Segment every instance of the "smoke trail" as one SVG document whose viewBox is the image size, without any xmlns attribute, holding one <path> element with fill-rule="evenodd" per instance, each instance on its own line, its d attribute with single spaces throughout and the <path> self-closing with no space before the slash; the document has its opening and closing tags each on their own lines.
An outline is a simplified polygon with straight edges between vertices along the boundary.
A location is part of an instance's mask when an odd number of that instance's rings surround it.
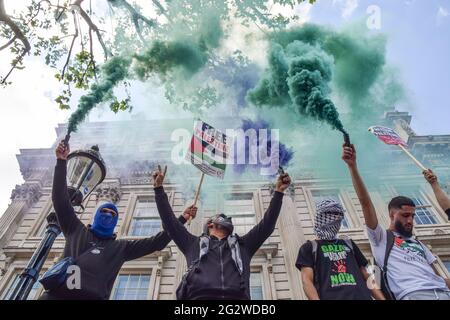
<svg viewBox="0 0 450 320">
<path fill-rule="evenodd" d="M 260 73 L 260 69 L 256 64 L 252 63 L 242 56 L 240 52 L 235 52 L 232 56 L 214 65 L 207 75 L 213 79 L 220 81 L 226 89 L 230 89 L 232 94 L 235 98 L 236 103 L 239 108 L 243 108 L 248 106 L 246 98 L 248 91 L 253 88 L 258 82 L 258 76 Z"/>
<path fill-rule="evenodd" d="M 339 118 L 339 115 L 333 103 L 327 96 L 330 92 L 329 83 L 331 79 L 331 74 L 332 58 L 319 48 L 310 45 L 296 40 L 289 44 L 284 48 L 277 44 L 274 44 L 270 55 L 269 72 L 269 76 L 254 90 L 249 92 L 249 100 L 257 105 L 267 105 L 276 106 L 288 102 L 296 109 L 299 114 L 311 117 L 328 123 L 334 128 L 343 132 L 343 126 Z"/>
<path fill-rule="evenodd" d="M 316 25 L 308 24 L 302 27 L 290 30 L 277 32 L 270 35 L 271 46 L 268 69 L 264 78 L 255 89 L 249 92 L 248 97 L 249 101 L 258 106 L 292 106 L 301 115 L 308 116 L 328 123 L 334 128 L 342 131 L 343 127 L 337 109 L 329 97 L 331 92 L 330 85 L 335 84 L 337 88 L 347 100 L 349 106 L 354 114 L 363 114 L 368 112 L 366 100 L 370 94 L 370 90 L 383 71 L 385 48 L 385 38 L 381 36 L 367 38 L 361 35 L 353 35 L 348 32 L 339 33 Z"/>
<path fill-rule="evenodd" d="M 77 109 L 70 117 L 69 122 L 68 133 L 76 131 L 79 124 L 85 119 L 88 114 L 96 105 L 109 99 L 112 97 L 112 91 L 119 82 L 125 79 L 132 79 L 135 75 L 139 80 L 144 81 L 154 75 L 158 75 L 163 82 L 167 80 L 166 76 L 170 73 L 174 73 L 180 70 L 171 81 L 176 81 L 178 76 L 185 80 L 197 73 L 204 67 L 208 60 L 210 51 L 218 47 L 223 33 L 221 27 L 219 17 L 212 15 L 206 17 L 200 24 L 200 29 L 196 36 L 186 37 L 182 39 L 170 41 L 155 40 L 150 47 L 142 53 L 134 54 L 131 58 L 125 55 L 113 57 L 102 66 L 101 71 L 100 82 L 91 86 L 89 93 L 81 97 Z M 133 62 L 131 73 L 129 70 Z"/>
<path fill-rule="evenodd" d="M 267 154 L 271 154 L 272 146 L 273 142 L 270 131 L 271 127 L 267 121 L 260 119 L 253 121 L 249 119 L 243 119 L 240 128 L 245 132 L 252 129 L 256 131 L 256 137 L 255 141 L 251 141 L 247 137 L 244 145 L 237 145 L 237 141 L 235 141 L 234 150 L 235 150 L 234 157 L 234 161 L 235 165 L 233 166 L 234 172 L 241 174 L 248 170 L 256 170 L 263 167 L 262 163 L 251 164 L 250 156 L 252 147 L 257 147 L 259 151 L 259 148 L 264 145 L 267 149 Z M 294 153 L 293 149 L 287 147 L 283 143 L 279 142 L 279 153 L 278 155 L 279 165 L 284 167 L 288 166 L 293 157 Z M 245 164 L 238 164 L 238 154 L 245 154 Z M 267 136 L 267 141 L 262 135 L 261 137 L 259 130 L 263 129 L 268 131 Z M 256 142 L 256 146 L 251 143 Z"/>
<path fill-rule="evenodd" d="M 143 53 L 135 55 L 136 62 L 133 69 L 140 80 L 144 80 L 156 73 L 163 76 L 176 67 L 181 67 L 185 72 L 185 76 L 187 77 L 197 72 L 207 62 L 207 54 L 196 44 L 189 42 L 170 42 L 156 41 L 149 50 Z"/>
<path fill-rule="evenodd" d="M 128 75 L 129 68 L 131 63 L 131 59 L 126 57 L 116 56 L 107 61 L 106 63 L 101 66 L 101 73 L 99 82 L 91 85 L 89 93 L 80 98 L 77 109 L 70 117 L 68 121 L 68 133 L 75 132 L 78 126 L 86 117 L 91 110 L 99 103 L 105 100 L 111 96 L 113 88 L 121 81 L 125 79 Z"/>
</svg>

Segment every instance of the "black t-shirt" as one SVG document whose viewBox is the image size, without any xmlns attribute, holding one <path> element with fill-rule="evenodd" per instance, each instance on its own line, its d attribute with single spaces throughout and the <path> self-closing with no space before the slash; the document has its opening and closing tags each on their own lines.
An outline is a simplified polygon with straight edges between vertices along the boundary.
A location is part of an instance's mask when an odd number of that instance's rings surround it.
<svg viewBox="0 0 450 320">
<path fill-rule="evenodd" d="M 450 221 L 450 208 L 445 211 Z"/>
<path fill-rule="evenodd" d="M 339 239 L 330 241 L 322 240 L 317 240 L 317 261 L 314 263 L 314 256 L 312 250 L 312 243 L 309 241 L 302 245 L 299 251 L 296 266 L 299 270 L 304 267 L 310 267 L 314 269 L 315 283 L 320 299 L 327 300 L 371 300 L 371 294 L 361 273 L 360 267 L 366 267 L 368 262 L 354 242 L 352 240 L 353 250 L 348 246 L 344 240 Z"/>
</svg>

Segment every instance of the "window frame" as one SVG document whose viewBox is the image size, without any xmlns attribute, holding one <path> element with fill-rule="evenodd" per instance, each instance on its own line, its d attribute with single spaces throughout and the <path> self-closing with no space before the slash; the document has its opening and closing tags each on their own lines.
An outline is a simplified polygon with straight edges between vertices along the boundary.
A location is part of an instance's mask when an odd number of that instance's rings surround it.
<svg viewBox="0 0 450 320">
<path fill-rule="evenodd" d="M 142 236 L 135 236 L 131 235 L 131 229 L 133 224 L 134 216 L 137 204 L 138 204 L 139 198 L 149 198 L 153 201 L 155 201 L 155 196 L 150 192 L 137 192 L 135 193 L 131 193 L 126 208 L 127 208 L 123 219 L 123 222 L 119 230 L 119 234 L 122 238 L 127 239 L 140 239 L 148 237 L 148 235 Z M 169 199 L 170 204 L 172 200 L 172 192 L 167 192 Z M 163 231 L 162 222 L 158 214 L 158 218 L 160 222 L 160 231 Z M 145 217 L 142 218 L 145 219 Z"/>
<path fill-rule="evenodd" d="M 438 226 L 447 222 L 443 217 L 441 211 L 436 209 L 436 205 L 432 199 L 424 189 L 419 185 L 415 192 L 420 196 L 419 200 L 426 203 L 424 205 L 416 206 L 416 209 L 423 208 L 429 211 L 433 215 L 436 220 L 436 223 L 420 224 L 416 221 L 417 213 L 416 211 L 416 216 L 414 220 L 415 227 L 421 227 Z M 409 184 L 400 184 L 393 186 L 389 186 L 389 189 L 393 197 L 404 194 L 408 197 L 413 198 L 418 198 L 416 197 L 412 197 L 405 192 L 402 192 L 402 188 L 409 189 L 415 189 Z"/>
<path fill-rule="evenodd" d="M 118 274 L 115 280 L 108 300 L 115 301 L 119 301 L 121 300 L 112 299 L 112 297 L 115 293 L 117 282 L 120 276 L 141 275 L 149 275 L 150 279 L 146 297 L 144 300 L 153 300 L 155 296 L 155 289 L 159 292 L 159 288 L 157 289 L 155 285 L 156 281 L 156 266 L 151 266 L 150 268 L 144 269 L 140 269 L 122 268 Z M 139 301 L 137 300 L 127 300 L 130 301 Z"/>
<path fill-rule="evenodd" d="M 1 280 L 0 295 L 0 300 L 5 300 L 5 298 L 10 288 L 18 278 L 23 271 L 25 267 L 22 268 L 17 266 L 11 266 L 8 271 Z M 41 296 L 44 291 L 44 289 L 42 285 L 40 285 L 40 288 L 37 288 L 34 299 L 26 299 L 29 300 L 37 300 Z M 43 268 L 39 274 L 43 274 L 46 270 Z M 37 281 L 36 280 L 35 284 L 39 282 Z"/>
<path fill-rule="evenodd" d="M 224 212 L 225 204 L 225 196 L 231 194 L 252 194 L 252 200 L 253 212 L 255 219 L 255 224 L 251 226 L 247 225 L 250 227 L 246 232 L 250 230 L 256 225 L 257 225 L 262 218 L 263 214 L 262 211 L 263 205 L 259 190 L 251 189 L 247 189 L 243 190 L 235 190 L 223 192 L 217 192 L 216 194 L 215 213 L 213 214 L 218 214 Z M 204 223 L 208 219 L 211 215 L 207 215 L 204 219 Z M 243 233 L 238 235 L 243 236 Z M 247 226 L 246 224 L 241 226 Z M 235 215 L 230 215 L 234 217 Z"/>
</svg>

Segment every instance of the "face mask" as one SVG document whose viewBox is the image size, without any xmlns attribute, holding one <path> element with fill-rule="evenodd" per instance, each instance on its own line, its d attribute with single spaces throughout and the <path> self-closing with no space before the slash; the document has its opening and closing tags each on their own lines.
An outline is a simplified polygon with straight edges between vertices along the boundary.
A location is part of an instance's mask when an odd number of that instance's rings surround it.
<svg viewBox="0 0 450 320">
<path fill-rule="evenodd" d="M 208 224 L 213 223 L 222 227 L 227 230 L 228 230 L 229 234 L 232 234 L 234 227 L 232 222 L 232 218 L 227 216 L 223 214 L 219 214 L 209 219 L 208 220 L 204 227 L 204 232 L 205 234 L 209 234 Z"/>
<path fill-rule="evenodd" d="M 118 210 L 117 207 L 111 203 L 107 203 L 102 205 L 97 209 L 91 229 L 95 235 L 101 238 L 108 238 L 112 237 L 113 233 L 118 221 L 118 214 L 113 215 L 111 212 L 102 212 L 102 209 L 106 208 L 115 211 L 117 214 Z"/>
<path fill-rule="evenodd" d="M 317 204 L 314 225 L 314 232 L 319 239 L 324 240 L 332 240 L 336 239 L 337 233 L 339 232 L 344 215 L 344 211 L 340 203 L 332 199 L 326 199 Z"/>
</svg>

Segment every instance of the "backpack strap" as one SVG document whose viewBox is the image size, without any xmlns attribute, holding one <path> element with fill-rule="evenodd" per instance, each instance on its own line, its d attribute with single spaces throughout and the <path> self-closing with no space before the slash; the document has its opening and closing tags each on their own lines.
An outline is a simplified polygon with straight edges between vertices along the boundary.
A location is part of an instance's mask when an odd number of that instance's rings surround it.
<svg viewBox="0 0 450 320">
<path fill-rule="evenodd" d="M 351 250 L 353 253 L 354 251 L 353 244 L 352 240 L 348 238 L 349 239 L 343 239 L 346 244 Z"/>
<path fill-rule="evenodd" d="M 389 286 L 387 274 L 388 259 L 393 248 L 395 240 L 395 236 L 393 232 L 390 230 L 386 230 L 386 244 L 384 262 L 383 260 L 382 274 L 387 293 L 391 296 L 389 297 L 391 300 L 395 300 L 395 296 L 392 292 Z"/>
<path fill-rule="evenodd" d="M 318 256 L 317 252 L 318 248 L 318 241 L 314 239 L 315 240 L 308 240 L 311 244 L 312 248 L 313 262 L 313 281 L 317 291 L 320 292 L 320 287 L 317 274 L 318 274 L 317 270 L 316 269 Z"/>
<path fill-rule="evenodd" d="M 209 236 L 205 235 L 201 235 L 199 241 L 199 255 L 198 260 L 201 260 L 207 254 L 209 250 L 210 240 Z"/>
<path fill-rule="evenodd" d="M 242 276 L 243 272 L 243 265 L 241 256 L 240 247 L 237 235 L 230 235 L 227 240 L 231 251 L 232 257 L 233 260 L 238 270 L 240 275 Z"/>
<path fill-rule="evenodd" d="M 390 230 L 386 230 L 386 234 L 387 238 L 386 241 L 386 245 L 385 256 L 383 262 L 383 271 L 386 272 L 387 272 L 388 259 L 394 245 L 395 238 L 394 233 Z"/>
</svg>

